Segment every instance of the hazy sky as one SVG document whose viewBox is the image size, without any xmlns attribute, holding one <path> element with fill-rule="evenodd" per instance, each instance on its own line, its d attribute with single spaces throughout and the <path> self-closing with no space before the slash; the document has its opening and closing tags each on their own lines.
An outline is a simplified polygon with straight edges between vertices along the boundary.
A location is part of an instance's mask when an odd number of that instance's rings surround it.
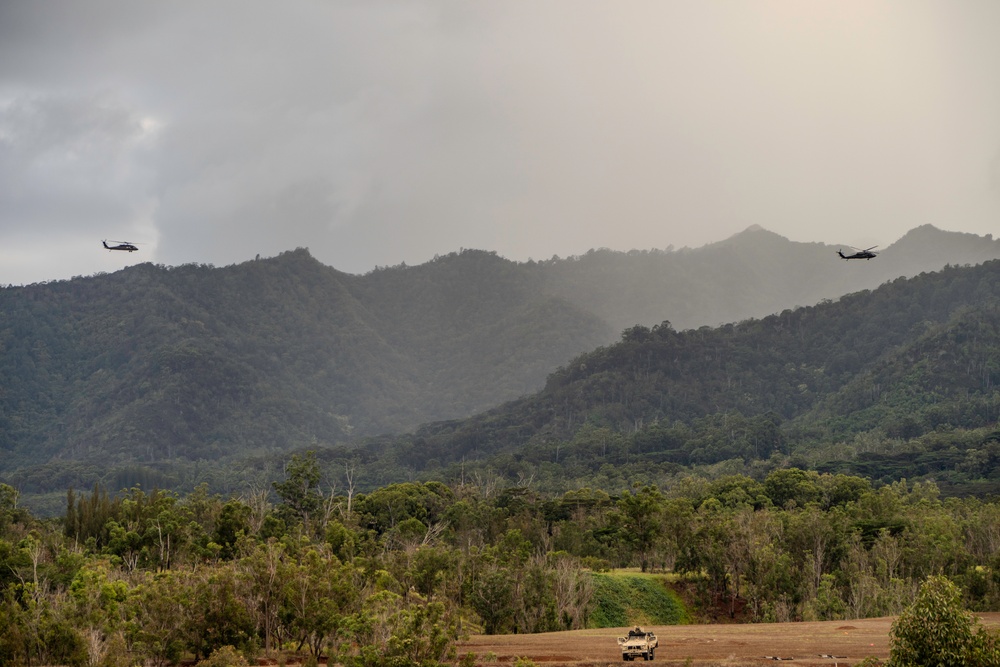
<svg viewBox="0 0 1000 667">
<path fill-rule="evenodd" d="M 323 262 L 353 274 L 403 262 L 413 265 L 464 247 L 492 250 L 515 261 L 581 254 L 596 246 L 617 249 L 702 246 L 757 224 L 797 241 L 886 246 L 922 223 L 977 234 L 1000 233 L 1000 3 L 995 0 L 717 0 L 263 1 L 8 0 L 0 2 L 0 284 L 21 284 L 113 270 L 133 262 L 229 264 L 304 246 Z M 140 253 L 108 253 L 99 246 L 102 238 L 144 243 Z"/>
</svg>

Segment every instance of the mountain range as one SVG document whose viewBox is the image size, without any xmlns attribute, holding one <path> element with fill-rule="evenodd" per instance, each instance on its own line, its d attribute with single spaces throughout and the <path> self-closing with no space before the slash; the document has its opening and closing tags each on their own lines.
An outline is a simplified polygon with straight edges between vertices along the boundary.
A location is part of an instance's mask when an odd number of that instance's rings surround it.
<svg viewBox="0 0 1000 667">
<path fill-rule="evenodd" d="M 718 463 L 735 457 L 748 462 L 810 446 L 849 442 L 868 434 L 890 448 L 937 431 L 992 429 L 1000 415 L 1000 260 L 972 267 L 953 267 L 846 295 L 840 299 L 715 328 L 677 331 L 667 323 L 651 327 L 637 325 L 624 331 L 619 342 L 581 355 L 551 374 L 543 390 L 466 419 L 424 425 L 399 449 L 413 468 L 432 460 L 439 465 L 462 460 L 486 460 L 506 455 L 536 463 L 559 460 L 564 470 L 574 458 L 586 465 L 621 464 L 631 454 L 684 466 Z M 578 455 L 575 449 L 592 447 L 594 435 L 625 450 Z"/>
<path fill-rule="evenodd" d="M 870 424 L 896 418 L 903 436 L 929 424 L 924 413 L 878 413 L 888 397 L 904 396 L 914 378 L 892 359 L 950 359 L 940 346 L 964 328 L 977 331 L 974 355 L 960 358 L 990 387 L 993 381 L 992 278 L 959 278 L 996 268 L 970 266 L 1000 257 L 1000 241 L 923 226 L 913 230 L 870 261 L 840 261 L 833 245 L 794 242 L 755 226 L 722 242 L 695 249 L 619 252 L 601 249 L 576 257 L 518 264 L 486 251 L 464 250 L 415 267 L 402 265 L 353 276 L 322 265 L 303 249 L 227 267 L 137 265 L 112 274 L 0 289 L 0 475 L 47 491 L 125 466 L 153 468 L 180 462 L 229 461 L 311 448 L 352 447 L 364 436 L 420 430 L 392 442 L 393 456 L 411 469 L 515 449 L 531 443 L 572 440 L 583 423 L 633 435 L 736 412 L 759 428 L 796 421 L 838 437 L 866 429 L 857 416 L 868 411 Z M 719 455 L 674 432 L 676 442 L 659 459 L 678 465 L 718 460 Z M 863 379 L 882 363 L 894 383 Z M 928 378 L 953 377 L 928 363 L 919 366 Z M 936 310 L 909 293 L 930 293 Z M 957 419 L 948 407 L 938 424 Z M 982 385 L 961 389 L 979 397 Z"/>
</svg>

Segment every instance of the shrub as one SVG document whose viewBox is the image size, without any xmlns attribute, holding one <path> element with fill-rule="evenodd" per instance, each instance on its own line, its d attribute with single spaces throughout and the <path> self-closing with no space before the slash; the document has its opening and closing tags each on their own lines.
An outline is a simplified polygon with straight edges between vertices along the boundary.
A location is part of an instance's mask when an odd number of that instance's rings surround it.
<svg viewBox="0 0 1000 667">
<path fill-rule="evenodd" d="M 197 667 L 248 667 L 248 661 L 233 646 L 227 645 L 214 650 L 208 658 L 197 663 Z"/>
<path fill-rule="evenodd" d="M 908 667 L 912 665 L 932 665 L 936 667 L 1000 667 L 1000 654 L 995 633 L 979 627 L 979 620 L 961 606 L 961 590 L 944 576 L 931 576 L 924 582 L 913 604 L 902 612 L 894 622 L 890 631 L 890 667 Z"/>
<path fill-rule="evenodd" d="M 857 663 L 855 667 L 880 667 L 882 664 L 878 659 L 873 656 L 869 656 L 864 658 L 861 662 Z"/>
</svg>

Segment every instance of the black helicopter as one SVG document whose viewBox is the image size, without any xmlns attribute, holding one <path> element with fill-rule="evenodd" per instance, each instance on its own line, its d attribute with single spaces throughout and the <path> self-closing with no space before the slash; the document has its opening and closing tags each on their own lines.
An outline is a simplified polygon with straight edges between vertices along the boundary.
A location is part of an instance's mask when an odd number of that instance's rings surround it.
<svg viewBox="0 0 1000 667">
<path fill-rule="evenodd" d="M 102 241 L 104 248 L 108 250 L 112 250 L 132 252 L 139 250 L 137 246 L 130 242 L 111 241 L 114 245 L 109 246 L 106 240 Z"/>
<path fill-rule="evenodd" d="M 855 252 L 852 254 L 846 255 L 840 250 L 837 251 L 838 255 L 845 260 L 858 259 L 864 259 L 869 260 L 877 256 L 877 253 L 872 250 L 879 246 L 873 246 L 869 248 L 862 250 L 854 248 Z"/>
</svg>

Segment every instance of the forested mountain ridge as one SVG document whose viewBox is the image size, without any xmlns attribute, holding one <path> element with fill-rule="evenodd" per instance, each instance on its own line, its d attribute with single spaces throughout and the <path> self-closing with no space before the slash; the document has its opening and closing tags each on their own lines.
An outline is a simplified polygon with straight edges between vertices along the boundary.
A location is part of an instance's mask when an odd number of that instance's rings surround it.
<svg viewBox="0 0 1000 667">
<path fill-rule="evenodd" d="M 651 376 L 636 365 L 634 383 L 613 367 L 649 334 L 686 357 L 706 344 L 723 346 L 713 353 L 718 360 L 774 318 L 693 332 L 635 323 L 681 317 L 696 323 L 781 301 L 787 309 L 809 294 L 830 294 L 831 270 L 843 286 L 877 279 L 885 273 L 947 261 L 975 261 L 996 251 L 995 240 L 923 227 L 912 231 L 872 262 L 841 262 L 830 245 L 793 243 L 758 227 L 698 250 L 617 253 L 600 249 L 576 258 L 516 263 L 490 252 L 464 250 L 415 267 L 397 266 L 356 277 L 319 264 L 305 249 L 228 267 L 139 265 L 111 274 L 0 290 L 0 474 L 35 469 L 31 484 L 61 489 L 114 468 L 156 465 L 173 471 L 183 461 L 232 460 L 312 447 L 325 448 L 368 434 L 404 431 L 422 423 L 471 415 L 541 388 L 547 375 L 560 366 L 545 391 L 521 404 L 544 406 L 527 414 L 508 411 L 502 437 L 474 425 L 495 416 L 426 427 L 413 445 L 391 444 L 401 468 L 382 467 L 380 483 L 481 451 L 491 455 L 535 439 L 511 435 L 541 433 L 559 449 L 561 438 L 575 438 L 581 420 L 623 433 L 645 433 L 644 425 L 668 418 L 683 423 L 733 410 L 750 415 L 776 414 L 784 420 L 824 398 L 832 385 L 810 380 L 802 362 L 787 376 L 798 381 L 769 384 L 761 378 L 791 363 L 793 339 L 762 340 L 770 355 L 749 358 L 765 372 L 723 364 L 724 375 L 686 360 L 676 381 L 691 386 L 668 394 L 648 391 Z M 876 313 L 861 327 L 844 332 L 852 342 L 837 348 L 823 368 L 854 375 L 874 358 L 864 352 L 896 327 Z M 701 446 L 688 437 L 684 455 L 658 455 L 681 465 L 718 459 L 715 445 Z M 601 406 L 579 410 L 577 392 L 600 384 Z M 623 342 L 569 361 L 616 338 L 615 322 L 629 322 Z M 582 365 L 607 370 L 577 385 Z M 456 441 L 441 434 L 456 430 L 476 435 Z M 204 466 L 195 464 L 189 486 L 205 476 Z M 779 322 L 800 317 L 798 309 L 777 317 Z M 921 257 L 917 265 L 902 266 L 904 257 Z M 658 410 L 637 409 L 651 400 Z M 88 463 L 83 474 L 74 462 Z"/>
<path fill-rule="evenodd" d="M 275 258 L 218 269 L 195 265 L 167 268 L 143 264 L 109 275 L 0 291 L 3 391 L 0 395 L 0 445 L 5 467 L 42 462 L 49 458 L 130 461 L 209 459 L 347 440 L 351 432 L 402 429 L 430 418 L 467 414 L 495 403 L 494 396 L 525 394 L 545 378 L 537 360 L 567 358 L 607 337 L 603 323 L 555 298 L 536 295 L 498 279 L 495 271 L 482 271 L 483 279 L 463 272 L 466 295 L 446 294 L 432 286 L 427 297 L 406 304 L 367 302 L 362 278 L 336 272 L 300 249 Z M 494 288 L 496 299 L 483 292 Z"/>
<path fill-rule="evenodd" d="M 170 270 L 145 264 L 105 276 L 7 291 L 1 295 L 5 302 L 4 415 L 7 422 L 3 447 L 14 459 L 38 460 L 39 454 L 81 459 L 90 455 L 145 459 L 190 455 L 213 459 L 213 448 L 230 415 L 252 402 L 263 417 L 253 428 L 276 432 L 289 427 L 306 430 L 313 425 L 299 420 L 323 420 L 323 427 L 339 432 L 335 402 L 326 413 L 298 414 L 311 389 L 309 380 L 328 369 L 297 348 L 310 335 L 335 350 L 343 337 L 352 334 L 359 353 L 377 361 L 391 357 L 331 272 L 319 300 L 311 286 L 322 268 L 303 261 L 292 271 L 289 258 L 221 271 L 191 265 Z M 267 413 L 293 413 L 289 423 L 266 425 Z M 244 333 L 254 329 L 259 336 L 251 342 Z M 320 311 L 334 319 L 321 324 Z M 291 387 L 280 380 L 295 377 Z M 178 451 L 185 446 L 198 451 Z"/>
<path fill-rule="evenodd" d="M 931 433 L 988 430 L 983 436 L 967 436 L 991 441 L 1000 407 L 1000 264 L 996 260 L 976 267 L 954 267 L 845 296 L 840 300 L 720 327 L 677 332 L 670 324 L 626 329 L 620 342 L 580 356 L 551 375 L 543 391 L 464 421 L 426 425 L 399 448 L 406 465 L 484 460 L 501 469 L 541 469 L 554 464 L 570 478 L 605 476 L 631 462 L 625 477 L 659 463 L 658 474 L 666 474 L 674 466 L 706 465 L 739 458 L 746 464 L 778 454 L 802 457 L 830 444 L 849 442 L 863 434 L 894 447 Z M 978 472 L 998 475 L 995 453 L 982 452 L 993 462 Z"/>
</svg>

